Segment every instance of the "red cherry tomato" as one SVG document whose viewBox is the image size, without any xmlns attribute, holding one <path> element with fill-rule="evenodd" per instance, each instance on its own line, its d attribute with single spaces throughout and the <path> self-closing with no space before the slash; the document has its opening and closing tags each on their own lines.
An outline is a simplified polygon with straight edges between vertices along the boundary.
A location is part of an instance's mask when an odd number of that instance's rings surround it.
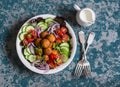
<svg viewBox="0 0 120 87">
<path fill-rule="evenodd" d="M 57 35 L 61 37 L 61 35 L 62 37 L 64 33 L 60 30 L 62 29 L 57 29 L 56 32 Z"/>
<path fill-rule="evenodd" d="M 67 41 L 69 40 L 69 36 L 66 34 L 65 33 L 62 37 L 62 40 L 66 42 Z"/>
<path fill-rule="evenodd" d="M 58 58 L 59 61 L 55 63 L 58 65 L 61 65 L 62 63 L 62 58 Z"/>
<path fill-rule="evenodd" d="M 50 59 L 53 60 L 55 59 L 55 54 L 52 54 L 52 52 L 49 56 Z"/>
<path fill-rule="evenodd" d="M 51 53 L 49 56 L 49 58 L 52 60 L 56 60 L 54 59 L 61 57 L 57 54 L 55 54 Z"/>
<path fill-rule="evenodd" d="M 56 41 L 59 45 L 62 41 L 60 37 L 57 37 L 56 40 Z"/>
<path fill-rule="evenodd" d="M 50 68 L 52 69 L 56 67 L 58 65 L 53 62 L 49 62 L 51 63 L 48 63 Z"/>
<path fill-rule="evenodd" d="M 35 38 L 30 38 L 26 40 L 29 42 L 29 43 L 35 40 L 33 39 Z"/>
<path fill-rule="evenodd" d="M 33 37 L 36 38 L 37 36 L 37 32 L 35 30 L 31 30 L 33 31 L 31 32 Z"/>
<path fill-rule="evenodd" d="M 30 34 L 26 34 L 25 37 L 27 39 L 32 38 L 32 35 Z"/>
<path fill-rule="evenodd" d="M 30 30 L 29 29 L 28 34 L 31 34 L 34 39 L 37 38 L 37 32 L 34 30 Z"/>
<path fill-rule="evenodd" d="M 28 43 L 27 39 L 24 39 L 22 42 L 23 45 L 26 46 L 28 45 Z"/>
<path fill-rule="evenodd" d="M 61 32 L 65 34 L 67 31 L 68 30 L 64 27 L 62 27 L 60 28 Z"/>
</svg>

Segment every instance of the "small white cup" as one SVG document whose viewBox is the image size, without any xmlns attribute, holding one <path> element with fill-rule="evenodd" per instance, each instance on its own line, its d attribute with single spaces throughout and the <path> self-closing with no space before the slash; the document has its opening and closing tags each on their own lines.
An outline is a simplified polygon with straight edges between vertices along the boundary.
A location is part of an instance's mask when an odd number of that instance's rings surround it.
<svg viewBox="0 0 120 87">
<path fill-rule="evenodd" d="M 95 13 L 92 9 L 88 8 L 80 9 L 80 7 L 78 5 L 74 4 L 74 7 L 77 12 L 76 17 L 76 19 L 79 25 L 80 24 L 82 26 L 87 27 L 85 26 L 89 26 L 95 23 Z"/>
</svg>

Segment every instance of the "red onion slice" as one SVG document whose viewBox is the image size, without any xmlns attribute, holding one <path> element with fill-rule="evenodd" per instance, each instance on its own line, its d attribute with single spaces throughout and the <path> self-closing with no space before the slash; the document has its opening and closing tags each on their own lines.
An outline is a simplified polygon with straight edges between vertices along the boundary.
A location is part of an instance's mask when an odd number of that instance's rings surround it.
<svg viewBox="0 0 120 87">
<path fill-rule="evenodd" d="M 32 66 L 34 66 L 38 69 L 43 70 L 49 70 L 50 69 L 48 64 L 46 62 L 40 63 L 40 60 L 38 60 L 34 62 L 33 61 Z"/>
<path fill-rule="evenodd" d="M 35 54 L 34 49 L 35 45 L 32 43 L 31 42 L 28 46 L 29 49 L 32 54 Z"/>
<path fill-rule="evenodd" d="M 52 22 L 54 23 L 49 27 L 47 31 L 50 33 L 53 33 L 54 31 L 55 30 L 59 28 L 60 28 L 60 24 L 56 22 Z"/>
<path fill-rule="evenodd" d="M 39 38 L 42 31 L 40 27 L 37 31 L 38 35 Z"/>
</svg>

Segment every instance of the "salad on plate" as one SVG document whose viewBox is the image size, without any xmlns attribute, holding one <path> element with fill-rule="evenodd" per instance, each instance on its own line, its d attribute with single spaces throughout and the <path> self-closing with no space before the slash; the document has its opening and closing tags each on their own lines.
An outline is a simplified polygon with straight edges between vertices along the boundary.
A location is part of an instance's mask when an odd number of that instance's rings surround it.
<svg viewBox="0 0 120 87">
<path fill-rule="evenodd" d="M 69 59 L 71 51 L 71 46 L 70 41 L 71 37 L 68 31 L 68 28 L 66 26 L 66 22 L 65 24 L 64 18 L 56 16 L 55 18 L 47 17 L 49 18 L 44 18 L 40 17 L 33 19 L 32 19 L 22 26 L 21 30 L 19 34 L 20 45 L 22 49 L 22 53 L 23 53 L 25 59 L 33 66 L 37 68 L 38 69 L 43 70 L 47 70 L 57 68 L 55 67 L 59 66 L 64 63 Z"/>
</svg>

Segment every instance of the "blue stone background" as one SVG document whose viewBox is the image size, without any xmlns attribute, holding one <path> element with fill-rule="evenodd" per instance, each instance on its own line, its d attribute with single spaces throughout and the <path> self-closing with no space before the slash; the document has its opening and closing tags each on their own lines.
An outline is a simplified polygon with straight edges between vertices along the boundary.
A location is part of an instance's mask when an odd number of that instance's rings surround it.
<svg viewBox="0 0 120 87">
<path fill-rule="evenodd" d="M 120 87 L 120 0 L 0 0 L 0 87 Z M 17 55 L 15 45 L 16 36 L 19 30 L 19 29 L 24 22 L 30 18 L 36 15 L 43 14 L 47 14 L 49 13 L 50 14 L 62 16 L 65 18 L 72 27 L 76 35 L 77 39 L 77 49 L 76 54 L 71 64 L 66 68 L 62 71 L 58 73 L 50 75 L 43 75 L 37 74 L 29 70 L 22 64 Z M 80 48 L 81 48 L 80 44 L 78 40 L 78 32 L 81 30 L 85 31 L 86 37 L 88 36 L 89 32 L 94 31 L 96 34 L 95 40 L 88 50 L 87 57 L 91 65 L 92 71 L 92 78 L 86 79 L 88 78 L 81 77 L 83 78 L 77 78 L 72 75 L 72 73 L 78 60 L 80 57 Z M 96 14 L 96 23 L 89 27 L 80 27 L 75 20 L 76 11 L 74 10 L 73 5 L 74 3 L 78 4 L 81 8 L 88 7 L 94 10 Z"/>
</svg>

